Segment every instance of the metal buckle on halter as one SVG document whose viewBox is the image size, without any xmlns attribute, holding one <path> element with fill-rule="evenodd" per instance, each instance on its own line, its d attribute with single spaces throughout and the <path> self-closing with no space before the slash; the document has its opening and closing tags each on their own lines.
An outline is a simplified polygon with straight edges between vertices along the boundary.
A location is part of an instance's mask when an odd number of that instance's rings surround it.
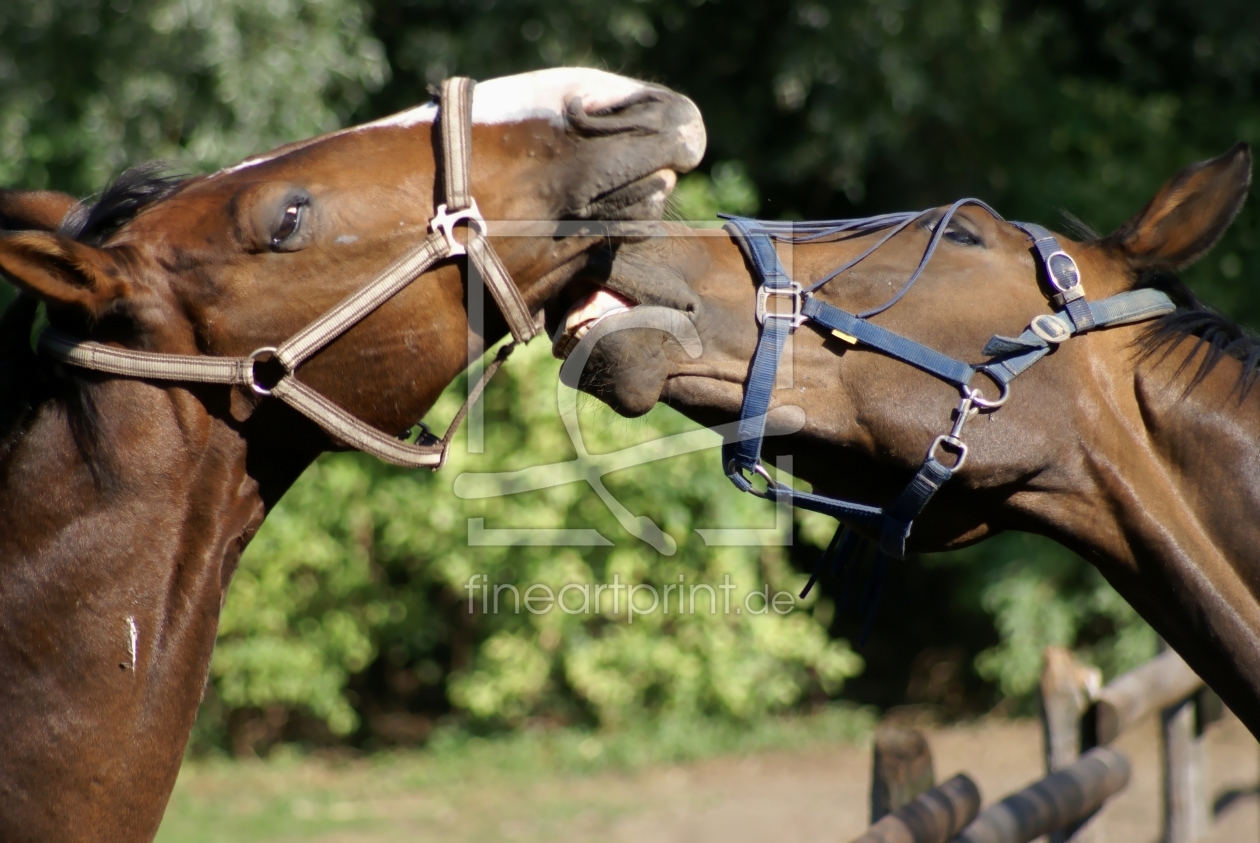
<svg viewBox="0 0 1260 843">
<path fill-rule="evenodd" d="M 1078 266 L 1072 257 L 1060 249 L 1050 254 L 1044 259 L 1044 263 L 1049 284 L 1058 293 L 1055 297 L 1056 303 L 1061 306 L 1084 295 L 1081 285 L 1081 274 Z"/>
<path fill-rule="evenodd" d="M 756 318 L 759 324 L 764 324 L 767 319 L 786 319 L 791 321 L 793 329 L 804 322 L 805 318 L 802 313 L 803 303 L 802 289 L 799 283 L 792 282 L 786 287 L 771 287 L 764 284 L 758 288 L 756 307 Z M 790 298 L 792 303 L 792 310 L 788 312 L 768 311 L 767 306 L 770 297 L 777 297 Z"/>
<path fill-rule="evenodd" d="M 466 255 L 466 247 L 454 238 L 454 226 L 462 221 L 467 221 L 469 225 L 476 226 L 480 233 L 485 234 L 487 229 L 486 223 L 479 211 L 475 199 L 470 199 L 469 207 L 449 214 L 445 203 L 438 205 L 436 211 L 429 224 L 430 232 L 441 232 L 447 241 L 450 257 Z"/>
<path fill-rule="evenodd" d="M 1037 336 L 1049 344 L 1056 345 L 1063 342 L 1072 336 L 1072 329 L 1064 324 L 1062 320 L 1055 314 L 1040 314 L 1031 321 L 1030 330 Z"/>
<path fill-rule="evenodd" d="M 400 441 L 408 442 L 412 441 L 414 431 L 414 444 L 425 446 L 432 446 L 441 444 L 442 440 L 434 434 L 428 424 L 423 421 L 419 421 L 412 427 L 397 436 Z"/>
</svg>

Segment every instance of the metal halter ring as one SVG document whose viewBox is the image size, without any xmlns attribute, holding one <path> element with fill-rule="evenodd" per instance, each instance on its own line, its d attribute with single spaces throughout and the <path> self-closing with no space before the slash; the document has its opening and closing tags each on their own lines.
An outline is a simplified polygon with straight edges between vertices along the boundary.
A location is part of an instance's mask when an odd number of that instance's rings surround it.
<svg viewBox="0 0 1260 843">
<path fill-rule="evenodd" d="M 935 456 L 936 452 L 944 446 L 948 446 L 956 452 L 956 462 L 949 470 L 956 471 L 961 469 L 966 461 L 969 447 L 959 438 L 949 434 L 944 434 L 937 437 L 931 445 L 927 453 L 927 459 L 939 462 Z"/>
<path fill-rule="evenodd" d="M 802 289 L 799 283 L 793 282 L 787 287 L 770 287 L 764 284 L 758 288 L 756 304 L 756 319 L 759 324 L 764 324 L 767 319 L 784 319 L 789 320 L 794 328 L 803 323 L 805 318 L 802 313 L 803 302 Z M 770 297 L 790 298 L 792 303 L 792 310 L 788 312 L 770 312 L 767 307 Z"/>
<path fill-rule="evenodd" d="M 964 397 L 970 398 L 973 404 L 980 408 L 988 410 L 996 409 L 1004 405 L 1010 396 L 1010 387 L 1008 382 L 1002 380 L 989 372 L 987 366 L 980 366 L 975 369 L 989 378 L 1000 388 L 999 396 L 993 400 L 985 399 L 980 389 L 967 386 L 962 387 Z"/>
<path fill-rule="evenodd" d="M 264 386 L 259 383 L 255 371 L 255 365 L 258 361 L 259 357 L 265 354 L 276 355 L 278 350 L 276 347 L 262 347 L 250 353 L 246 359 L 249 363 L 248 374 L 250 387 L 257 395 L 265 397 L 272 395 L 272 389 Z"/>
<path fill-rule="evenodd" d="M 454 226 L 462 221 L 466 221 L 469 225 L 475 227 L 480 233 L 485 234 L 487 229 L 486 223 L 479 210 L 475 200 L 470 200 L 469 207 L 449 214 L 445 203 L 438 205 L 434 215 L 429 224 L 430 232 L 441 232 L 447 241 L 449 252 L 448 256 L 452 257 L 466 254 L 466 247 L 454 238 Z"/>
<path fill-rule="evenodd" d="M 774 499 L 771 493 L 778 485 L 769 474 L 762 464 L 759 462 L 751 468 L 751 471 L 765 480 L 767 487 L 765 491 L 759 491 L 749 483 L 750 488 L 746 491 L 758 497 L 769 500 Z M 737 469 L 734 460 L 730 460 L 727 465 L 727 470 L 728 476 L 734 475 L 738 472 L 742 477 L 743 468 Z"/>
</svg>

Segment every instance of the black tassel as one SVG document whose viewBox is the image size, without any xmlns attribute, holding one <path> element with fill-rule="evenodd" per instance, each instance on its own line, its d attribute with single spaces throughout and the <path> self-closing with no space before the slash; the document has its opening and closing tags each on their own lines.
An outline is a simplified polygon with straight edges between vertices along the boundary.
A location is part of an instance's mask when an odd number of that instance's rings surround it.
<svg viewBox="0 0 1260 843">
<path fill-rule="evenodd" d="M 871 632 L 882 594 L 889 565 L 889 558 L 881 552 L 877 552 L 862 602 L 861 613 L 864 617 L 863 624 L 858 644 L 858 650 L 864 648 Z"/>
<path fill-rule="evenodd" d="M 842 528 L 838 533 L 842 533 L 841 539 L 833 557 L 832 570 L 832 576 L 838 578 L 846 569 L 855 552 L 859 548 L 861 541 L 860 537 L 850 529 Z M 837 542 L 833 537 L 833 548 Z"/>
<path fill-rule="evenodd" d="M 836 602 L 836 611 L 841 615 L 847 611 L 856 569 L 869 544 L 853 531 L 841 525 L 814 567 L 810 577 L 800 595 L 802 599 L 806 597 L 817 582 L 824 567 L 830 562 L 832 576 L 838 579 L 843 576 Z M 870 635 L 880 602 L 891 559 L 877 550 L 858 603 L 857 611 L 862 620 L 862 627 L 859 638 L 858 650 L 864 647 Z"/>
<path fill-rule="evenodd" d="M 835 553 L 843 538 L 849 532 L 844 525 L 840 525 L 837 529 L 827 548 L 819 558 L 814 566 L 810 577 L 799 596 L 802 600 L 806 597 L 816 583 L 827 560 Z"/>
<path fill-rule="evenodd" d="M 801 593 L 800 598 L 805 598 L 817 581 L 823 568 L 830 559 L 831 562 L 831 575 L 837 579 L 846 569 L 850 560 L 860 545 L 861 539 L 854 532 L 844 525 L 840 525 L 835 533 L 828 546 L 817 562 L 806 585 Z"/>
<path fill-rule="evenodd" d="M 847 549 L 847 556 L 844 560 L 844 577 L 836 601 L 836 612 L 842 615 L 848 610 L 849 597 L 852 592 L 855 575 L 861 559 L 865 556 L 868 543 L 850 531 L 849 547 Z"/>
</svg>

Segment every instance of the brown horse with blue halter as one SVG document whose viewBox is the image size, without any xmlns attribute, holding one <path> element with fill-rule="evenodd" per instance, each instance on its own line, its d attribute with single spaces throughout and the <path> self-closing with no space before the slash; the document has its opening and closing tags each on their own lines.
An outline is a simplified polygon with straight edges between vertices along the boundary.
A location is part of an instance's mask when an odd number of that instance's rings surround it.
<svg viewBox="0 0 1260 843">
<path fill-rule="evenodd" d="M 536 331 L 534 313 L 569 283 L 608 238 L 599 220 L 657 219 L 677 178 L 704 154 L 704 128 L 694 103 L 665 88 L 594 70 L 557 69 L 481 83 L 451 80 L 440 100 L 385 120 L 282 148 L 205 177 L 177 181 L 144 168 L 126 175 L 89 206 L 59 194 L 0 191 L 0 270 L 21 292 L 0 320 L 0 840 L 152 840 L 175 779 L 207 678 L 220 607 L 241 553 L 273 505 L 316 456 L 327 450 L 359 448 L 400 464 L 438 467 L 450 440 L 400 441 L 467 365 L 470 346 L 485 348 L 509 331 L 520 342 Z M 481 300 L 472 276 L 479 274 L 499 305 L 479 327 L 468 316 Z M 517 220 L 535 235 L 503 237 Z"/>
<path fill-rule="evenodd" d="M 751 488 L 763 461 L 790 454 L 810 493 L 772 482 L 761 494 L 829 513 L 878 546 L 885 558 L 962 546 L 1007 529 L 1045 534 L 1087 558 L 1256 732 L 1260 734 L 1260 468 L 1260 395 L 1252 388 L 1260 366 L 1260 343 L 1196 299 L 1175 273 L 1207 252 L 1232 221 L 1248 192 L 1251 158 L 1242 144 L 1218 158 L 1185 168 L 1116 233 L 1074 241 L 1033 225 L 1008 223 L 974 199 L 926 212 L 823 223 L 732 221 L 728 237 L 693 237 L 684 229 L 620 248 L 601 284 L 622 303 L 671 307 L 693 322 L 704 348 L 695 358 L 660 330 L 615 328 L 621 313 L 609 315 L 583 387 L 630 415 L 663 400 L 703 424 L 782 417 L 793 434 L 762 437 L 757 421 L 723 448 L 723 466 L 741 488 Z M 785 348 L 792 379 L 776 378 L 775 350 Z M 838 535 L 831 553 L 841 559 L 853 542 Z"/>
</svg>

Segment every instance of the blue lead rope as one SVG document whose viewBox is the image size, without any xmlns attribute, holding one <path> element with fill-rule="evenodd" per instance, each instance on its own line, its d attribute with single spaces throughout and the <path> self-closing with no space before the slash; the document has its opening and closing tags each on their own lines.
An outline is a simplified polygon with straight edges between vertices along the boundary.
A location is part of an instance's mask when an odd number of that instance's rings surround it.
<svg viewBox="0 0 1260 843">
<path fill-rule="evenodd" d="M 800 596 L 806 596 L 830 560 L 836 577 L 845 572 L 845 593 L 861 549 L 860 539 L 849 527 L 878 533 L 878 549 L 861 603 L 864 617 L 860 646 L 869 633 L 891 559 L 904 559 L 913 524 L 940 488 L 962 467 L 967 451 L 959 435 L 966 420 L 980 410 L 994 411 L 1006 401 L 1010 382 L 1066 339 L 1092 329 L 1141 321 L 1172 312 L 1176 308 L 1165 293 L 1149 289 L 1126 292 L 1092 304 L 1085 299 L 1077 265 L 1048 230 L 1036 224 L 1012 223 L 1029 235 L 1046 275 L 1056 312 L 1039 315 L 1018 338 L 994 336 L 981 352 L 992 360 L 986 364 L 970 365 L 867 321 L 895 304 L 921 275 L 955 212 L 966 204 L 978 206 L 1003 219 L 980 200 L 963 199 L 951 206 L 937 223 L 921 261 L 912 276 L 892 298 L 880 306 L 856 315 L 815 298 L 814 291 L 864 259 L 895 235 L 930 212 L 890 214 L 865 219 L 807 223 L 775 222 L 727 216 L 726 228 L 752 265 L 758 285 L 757 317 L 762 329 L 749 369 L 736 440 L 722 445 L 722 462 L 728 478 L 743 491 L 835 517 L 841 524 Z M 911 365 L 959 388 L 963 396 L 956 410 L 951 431 L 936 438 L 912 479 L 889 506 L 881 507 L 797 490 L 772 480 L 760 461 L 767 415 L 786 339 L 807 320 L 855 338 L 856 343 Z M 874 246 L 804 290 L 785 271 L 775 249 L 775 242 L 802 243 L 823 241 L 828 238 L 862 236 L 891 229 Z M 969 385 L 977 372 L 983 372 L 1002 389 L 998 399 L 989 401 Z M 954 465 L 947 466 L 935 457 L 946 446 L 957 454 Z M 748 475 L 758 475 L 768 484 L 765 492 L 758 491 Z M 785 300 L 791 307 L 771 309 L 771 300 Z"/>
</svg>

